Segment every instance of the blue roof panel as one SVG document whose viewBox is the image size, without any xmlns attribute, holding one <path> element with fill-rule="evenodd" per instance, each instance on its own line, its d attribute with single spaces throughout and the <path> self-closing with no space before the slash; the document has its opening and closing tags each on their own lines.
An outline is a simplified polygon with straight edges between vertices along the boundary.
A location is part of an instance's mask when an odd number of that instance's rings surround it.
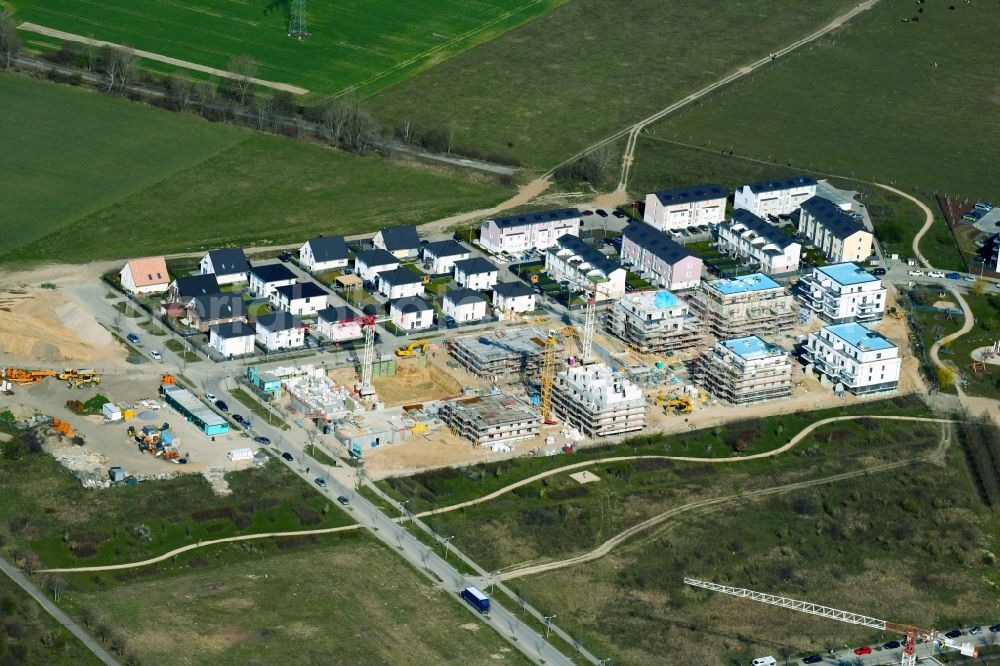
<svg viewBox="0 0 1000 666">
<path fill-rule="evenodd" d="M 818 271 L 842 285 L 852 285 L 873 282 L 879 282 L 880 280 L 854 263 L 848 262 L 816 268 Z"/>
<path fill-rule="evenodd" d="M 823 328 L 853 346 L 868 350 L 876 351 L 896 348 L 896 346 L 878 333 L 858 323 L 847 323 L 828 326 Z"/>
<path fill-rule="evenodd" d="M 763 273 L 754 273 L 732 279 L 718 279 L 711 282 L 709 286 L 725 295 L 730 295 L 781 288 L 779 284 Z"/>
</svg>

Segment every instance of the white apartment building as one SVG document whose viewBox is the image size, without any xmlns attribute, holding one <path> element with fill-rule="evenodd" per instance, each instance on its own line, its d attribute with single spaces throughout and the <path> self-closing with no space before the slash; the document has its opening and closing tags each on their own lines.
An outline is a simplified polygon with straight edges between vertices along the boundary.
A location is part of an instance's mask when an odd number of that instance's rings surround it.
<svg viewBox="0 0 1000 666">
<path fill-rule="evenodd" d="M 269 351 L 277 351 L 287 349 L 294 349 L 303 347 L 305 343 L 305 327 L 299 318 L 285 311 L 280 311 L 272 314 L 262 315 L 257 318 L 255 334 L 257 343 Z"/>
<path fill-rule="evenodd" d="M 666 234 L 645 223 L 636 221 L 629 224 L 623 232 L 621 251 L 621 260 L 632 268 L 635 273 L 655 285 L 674 291 L 678 291 L 696 288 L 700 282 L 703 264 L 701 259 L 671 239 Z"/>
<path fill-rule="evenodd" d="M 694 378 L 705 387 L 708 392 L 732 404 L 749 404 L 788 397 L 791 393 L 793 368 L 789 352 L 777 345 L 765 342 L 755 335 L 741 338 L 719 341 L 698 359 L 695 368 Z"/>
<path fill-rule="evenodd" d="M 664 231 L 675 229 L 679 230 L 691 226 L 704 226 L 721 223 L 725 217 L 728 191 L 719 184 L 706 184 L 691 187 L 672 189 L 646 194 L 643 220 L 657 229 Z"/>
<path fill-rule="evenodd" d="M 872 254 L 873 235 L 865 227 L 832 201 L 816 195 L 802 203 L 798 229 L 799 233 L 828 256 L 830 262 L 865 262 Z"/>
<path fill-rule="evenodd" d="M 507 252 L 518 256 L 531 248 L 546 249 L 554 245 L 559 237 L 568 234 L 579 236 L 582 223 L 580 212 L 577 208 L 562 209 L 493 219 L 482 222 L 479 241 L 483 248 L 493 253 Z"/>
<path fill-rule="evenodd" d="M 807 307 L 825 320 L 833 324 L 852 322 L 868 322 L 881 320 L 884 315 L 886 305 L 887 291 L 881 280 L 853 263 L 842 263 L 814 268 L 811 273 L 801 279 L 797 289 L 797 298 Z"/>
<path fill-rule="evenodd" d="M 634 292 L 627 294 L 612 306 L 605 317 L 605 329 L 627 343 L 639 353 L 660 353 L 693 347 L 703 340 L 704 328 L 700 320 L 691 314 L 689 304 L 667 290 Z"/>
<path fill-rule="evenodd" d="M 774 275 L 797 271 L 799 267 L 801 252 L 801 245 L 772 225 L 745 209 L 733 210 L 732 220 L 718 225 L 718 246 L 720 250 L 726 251 L 748 261 L 753 267 L 765 274 Z"/>
<path fill-rule="evenodd" d="M 573 235 L 566 235 L 559 238 L 556 245 L 548 250 L 545 256 L 545 270 L 552 278 L 558 280 L 568 280 L 574 288 L 580 289 L 593 283 L 597 288 L 596 297 L 597 301 L 619 298 L 625 294 L 626 271 L 621 266 L 618 261 L 609 257 Z"/>
<path fill-rule="evenodd" d="M 853 322 L 827 326 L 819 331 L 810 334 L 802 352 L 802 358 L 807 364 L 807 370 L 813 369 L 834 384 L 835 391 L 845 390 L 858 395 L 893 391 L 897 389 L 901 363 L 897 346 L 879 334 L 860 324 Z"/>
<path fill-rule="evenodd" d="M 777 216 L 791 214 L 806 200 L 816 195 L 818 182 L 810 176 L 798 176 L 788 179 L 756 183 L 745 185 L 736 191 L 734 197 L 734 209 L 745 209 L 760 217 L 765 218 L 769 215 Z"/>
<path fill-rule="evenodd" d="M 605 437 L 640 430 L 645 427 L 646 405 L 641 388 L 624 376 L 618 375 L 605 364 L 598 364 L 572 366 L 556 375 L 552 390 L 552 410 L 557 417 L 589 438 Z"/>
</svg>

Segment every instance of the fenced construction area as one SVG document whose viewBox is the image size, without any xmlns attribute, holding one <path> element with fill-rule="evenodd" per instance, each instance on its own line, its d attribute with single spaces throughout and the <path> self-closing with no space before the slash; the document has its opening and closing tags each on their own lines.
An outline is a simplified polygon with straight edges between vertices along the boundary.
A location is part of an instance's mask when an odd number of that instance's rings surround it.
<svg viewBox="0 0 1000 666">
<path fill-rule="evenodd" d="M 307 36 L 300 40 L 289 37 L 290 0 L 249 0 L 241 2 L 206 0 L 178 3 L 159 0 L 137 3 L 127 0 L 106 0 L 83 3 L 72 0 L 26 0 L 16 3 L 16 20 L 115 43 L 225 70 L 230 57 L 247 54 L 260 63 L 260 78 L 300 86 L 315 92 L 337 93 L 353 86 L 365 95 L 403 80 L 474 45 L 490 39 L 553 8 L 565 0 L 487 0 L 473 3 L 462 0 L 405 1 L 355 0 L 348 2 L 311 2 L 307 4 Z"/>
</svg>

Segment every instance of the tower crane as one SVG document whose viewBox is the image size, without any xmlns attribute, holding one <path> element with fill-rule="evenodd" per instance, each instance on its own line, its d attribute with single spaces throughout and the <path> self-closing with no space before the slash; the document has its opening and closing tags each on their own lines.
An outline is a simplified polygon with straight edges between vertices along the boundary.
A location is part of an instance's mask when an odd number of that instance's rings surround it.
<svg viewBox="0 0 1000 666">
<path fill-rule="evenodd" d="M 386 316 L 378 317 L 374 315 L 364 315 L 359 317 L 350 318 L 338 321 L 337 324 L 342 327 L 351 324 L 360 324 L 363 329 L 365 342 L 360 365 L 360 381 L 355 387 L 359 395 L 368 396 L 375 393 L 372 383 L 373 366 L 375 353 L 374 346 L 376 324 L 389 320 Z"/>
<path fill-rule="evenodd" d="M 554 383 L 556 359 L 556 351 L 559 334 L 569 337 L 580 334 L 573 326 L 565 326 L 558 330 L 550 329 L 546 338 L 540 371 L 540 412 L 543 423 L 549 424 L 553 423 L 551 416 L 551 396 Z"/>
<path fill-rule="evenodd" d="M 586 293 L 587 299 L 584 314 L 584 321 L 579 333 L 581 348 L 581 361 L 585 364 L 593 363 L 593 339 L 596 326 L 596 307 L 598 294 L 602 294 L 609 299 L 614 300 L 609 291 L 601 287 L 601 283 L 595 282 L 589 279 L 577 278 L 568 278 L 571 284 Z"/>
<path fill-rule="evenodd" d="M 958 642 L 935 630 L 928 630 L 819 605 L 810 602 L 792 599 L 746 589 L 731 587 L 691 578 L 684 577 L 685 584 L 710 590 L 749 600 L 755 601 L 852 624 L 869 627 L 878 630 L 905 634 L 906 640 L 901 661 L 901 666 L 916 666 L 916 656 L 915 651 L 917 640 L 937 643 L 939 647 L 946 647 L 957 650 L 964 656 L 977 657 L 979 648 L 972 644 Z"/>
</svg>

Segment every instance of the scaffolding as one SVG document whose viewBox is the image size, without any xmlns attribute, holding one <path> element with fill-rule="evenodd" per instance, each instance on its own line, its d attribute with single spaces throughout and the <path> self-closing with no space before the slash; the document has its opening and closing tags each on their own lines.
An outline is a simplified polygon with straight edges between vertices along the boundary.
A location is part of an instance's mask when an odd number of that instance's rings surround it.
<svg viewBox="0 0 1000 666">
<path fill-rule="evenodd" d="M 600 363 L 584 366 L 574 366 L 556 375 L 552 397 L 554 414 L 562 421 L 578 430 L 586 437 L 593 438 L 612 436 L 643 429 L 645 425 L 646 405 L 641 389 L 621 373 L 615 373 L 607 366 Z"/>
<path fill-rule="evenodd" d="M 449 340 L 447 344 L 450 354 L 466 369 L 477 376 L 499 380 L 506 377 L 512 380 L 528 377 L 538 377 L 543 359 L 547 340 L 530 327 L 521 326 L 487 333 L 457 337 Z M 563 348 L 561 343 L 557 343 L 556 351 L 560 354 Z"/>
<path fill-rule="evenodd" d="M 699 319 L 692 315 L 688 304 L 667 291 L 634 292 L 622 298 L 609 310 L 604 320 L 604 326 L 607 331 L 623 341 L 639 353 L 661 353 L 686 349 L 700 345 L 705 338 Z"/>
<path fill-rule="evenodd" d="M 497 394 L 452 400 L 442 404 L 438 413 L 439 417 L 459 436 L 469 440 L 478 446 L 506 445 L 516 441 L 533 438 L 539 435 L 541 422 L 538 412 L 530 408 L 521 401 L 511 395 L 499 393 Z"/>
<path fill-rule="evenodd" d="M 760 273 L 733 279 L 721 279 L 706 283 L 690 297 L 690 304 L 693 311 L 704 323 L 708 333 L 722 340 L 753 335 L 771 335 L 794 326 L 798 318 L 799 306 L 788 290 Z"/>
<path fill-rule="evenodd" d="M 764 342 L 755 336 L 719 341 L 694 363 L 693 378 L 711 394 L 732 404 L 751 404 L 790 396 L 793 383 L 793 366 L 788 352 L 779 346 Z"/>
</svg>

